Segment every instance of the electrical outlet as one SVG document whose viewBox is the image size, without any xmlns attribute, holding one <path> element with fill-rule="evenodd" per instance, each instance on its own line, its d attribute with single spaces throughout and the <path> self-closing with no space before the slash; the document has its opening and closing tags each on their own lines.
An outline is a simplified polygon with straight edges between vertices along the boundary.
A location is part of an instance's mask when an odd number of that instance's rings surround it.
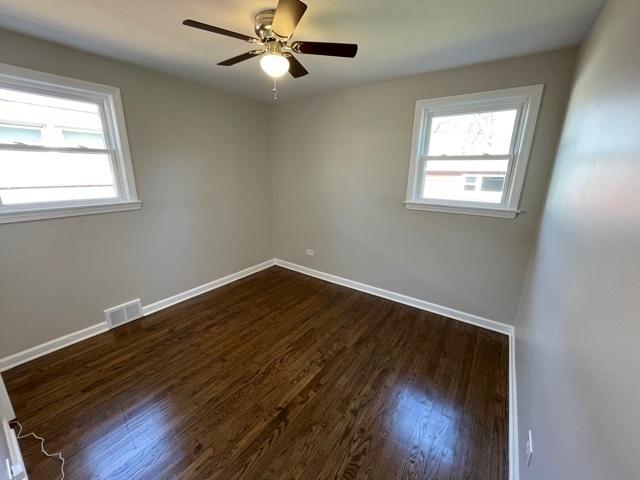
<svg viewBox="0 0 640 480">
<path fill-rule="evenodd" d="M 530 429 L 528 432 L 528 440 L 526 445 L 527 461 L 527 466 L 529 466 L 531 462 L 533 454 L 533 446 L 532 433 Z"/>
<path fill-rule="evenodd" d="M 314 256 L 314 250 L 310 249 L 306 249 L 306 255 L 310 256 Z"/>
</svg>

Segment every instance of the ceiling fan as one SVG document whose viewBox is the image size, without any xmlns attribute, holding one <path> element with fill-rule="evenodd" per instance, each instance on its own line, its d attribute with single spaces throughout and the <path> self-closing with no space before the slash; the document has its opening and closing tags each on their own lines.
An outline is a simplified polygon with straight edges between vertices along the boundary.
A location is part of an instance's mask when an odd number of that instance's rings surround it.
<svg viewBox="0 0 640 480">
<path fill-rule="evenodd" d="M 309 73 L 296 58 L 293 54 L 305 54 L 355 58 L 358 48 L 356 44 L 301 41 L 290 41 L 296 27 L 307 9 L 307 5 L 299 0 L 279 0 L 277 8 L 261 10 L 255 16 L 255 24 L 254 28 L 257 38 L 210 25 L 190 19 L 184 20 L 183 25 L 239 39 L 260 47 L 218 63 L 222 66 L 231 66 L 243 61 L 260 56 L 260 64 L 262 69 L 266 74 L 275 79 L 281 77 L 288 72 L 296 79 Z"/>
</svg>

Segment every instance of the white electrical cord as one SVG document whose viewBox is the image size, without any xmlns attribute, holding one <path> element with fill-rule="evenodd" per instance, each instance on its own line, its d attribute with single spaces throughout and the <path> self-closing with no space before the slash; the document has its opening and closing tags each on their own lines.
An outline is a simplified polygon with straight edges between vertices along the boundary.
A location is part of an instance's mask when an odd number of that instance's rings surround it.
<svg viewBox="0 0 640 480">
<path fill-rule="evenodd" d="M 61 463 L 61 476 L 59 480 L 64 480 L 65 476 L 64 469 L 65 460 L 61 452 L 50 454 L 45 450 L 44 445 L 45 439 L 39 436 L 32 432 L 27 434 L 22 434 L 23 426 L 16 420 L 10 423 L 15 423 L 19 428 L 17 435 L 16 435 L 18 439 L 22 439 L 31 436 L 39 441 L 42 453 L 48 457 L 58 459 Z"/>
</svg>

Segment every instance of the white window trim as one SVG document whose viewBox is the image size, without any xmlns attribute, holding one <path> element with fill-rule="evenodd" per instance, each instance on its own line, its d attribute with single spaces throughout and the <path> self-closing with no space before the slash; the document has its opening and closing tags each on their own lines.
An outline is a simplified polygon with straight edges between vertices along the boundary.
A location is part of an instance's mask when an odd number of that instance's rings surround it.
<svg viewBox="0 0 640 480">
<path fill-rule="evenodd" d="M 423 100 L 416 101 L 410 165 L 406 196 L 404 204 L 407 209 L 449 213 L 477 215 L 513 219 L 520 213 L 519 206 L 525 178 L 544 86 L 544 84 Z M 489 203 L 425 199 L 420 196 L 422 177 L 421 173 L 426 156 L 426 149 L 430 118 L 436 115 L 476 112 L 486 108 L 490 110 L 497 108 L 517 108 L 519 112 L 516 120 L 513 150 L 513 157 L 509 156 L 510 161 L 505 180 L 505 190 L 502 203 L 498 204 Z M 457 157 L 448 157 L 453 160 Z"/>
<path fill-rule="evenodd" d="M 118 88 L 101 84 L 74 79 L 0 63 L 0 87 L 13 88 L 40 94 L 53 94 L 70 99 L 98 103 L 104 120 L 104 134 L 115 153 L 114 166 L 116 170 L 115 175 L 119 197 L 110 199 L 34 203 L 21 205 L 0 205 L 0 224 L 45 219 L 140 209 L 142 204 L 137 195 L 120 91 Z M 43 151 L 65 151 L 65 149 L 43 148 Z M 100 150 L 87 149 L 93 153 Z"/>
</svg>

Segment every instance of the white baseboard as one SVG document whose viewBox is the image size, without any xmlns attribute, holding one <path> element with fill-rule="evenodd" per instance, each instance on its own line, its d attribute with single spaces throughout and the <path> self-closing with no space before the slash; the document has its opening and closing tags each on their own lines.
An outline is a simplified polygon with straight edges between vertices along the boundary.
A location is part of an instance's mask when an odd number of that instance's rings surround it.
<svg viewBox="0 0 640 480">
<path fill-rule="evenodd" d="M 513 326 L 492 320 L 479 316 L 436 304 L 430 302 L 355 281 L 306 267 L 283 260 L 279 259 L 275 259 L 275 264 L 279 266 L 327 281 L 407 305 L 437 314 L 475 325 L 486 329 L 509 335 L 513 332 Z"/>
<path fill-rule="evenodd" d="M 5 386 L 1 374 L 0 376 L 0 418 L 2 418 L 9 421 L 15 419 L 15 413 L 11 404 L 9 396 Z"/>
<path fill-rule="evenodd" d="M 227 284 L 258 272 L 274 265 L 275 263 L 274 259 L 271 259 L 253 266 L 191 289 L 177 294 L 142 307 L 142 312 L 145 316 L 166 308 L 194 297 L 215 289 Z"/>
<path fill-rule="evenodd" d="M 509 468 L 509 480 L 519 480 L 520 476 L 519 463 L 519 438 L 517 406 L 517 390 L 516 367 L 515 345 L 516 344 L 515 331 L 509 335 Z"/>
<path fill-rule="evenodd" d="M 275 259 L 276 265 L 310 276 L 407 305 L 444 316 L 480 327 L 507 335 L 509 340 L 509 480 L 519 480 L 518 443 L 517 405 L 514 326 L 458 310 L 362 283 L 296 264 L 280 259 Z"/>
<path fill-rule="evenodd" d="M 17 353 L 0 359 L 0 372 L 2 372 L 45 355 L 94 336 L 107 331 L 109 327 L 103 322 L 63 336 Z"/>
<path fill-rule="evenodd" d="M 66 335 L 0 359 L 0 373 L 27 362 L 71 345 L 109 330 L 107 322 L 103 322 Z M 274 265 L 275 261 L 272 259 L 248 268 L 167 298 L 142 307 L 143 315 L 148 315 L 191 298 L 245 277 Z"/>
</svg>

